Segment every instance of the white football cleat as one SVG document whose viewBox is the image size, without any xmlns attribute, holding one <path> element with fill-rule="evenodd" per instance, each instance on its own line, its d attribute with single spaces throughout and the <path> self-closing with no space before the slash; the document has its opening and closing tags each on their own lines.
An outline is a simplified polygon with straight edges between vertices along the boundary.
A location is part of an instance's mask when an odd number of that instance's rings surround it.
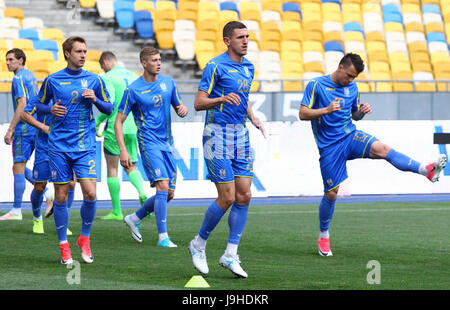
<svg viewBox="0 0 450 310">
<path fill-rule="evenodd" d="M 124 219 L 124 223 L 130 228 L 132 237 L 138 242 L 141 243 L 142 241 L 142 237 L 140 233 L 138 224 L 134 223 L 135 222 L 131 219 L 131 215 L 127 215 Z"/>
<path fill-rule="evenodd" d="M 189 244 L 188 249 L 192 257 L 194 267 L 201 273 L 204 274 L 208 274 L 209 270 L 206 258 L 205 248 L 197 247 L 196 248 L 194 240 L 191 240 Z"/>
<path fill-rule="evenodd" d="M 244 271 L 240 265 L 241 261 L 240 263 L 239 257 L 238 255 L 234 256 L 235 255 L 228 254 L 224 253 L 219 260 L 219 264 L 225 268 L 229 269 L 232 273 L 241 278 L 247 278 L 248 274 Z"/>
<path fill-rule="evenodd" d="M 447 161 L 447 156 L 444 154 L 440 154 L 436 162 L 434 162 L 426 166 L 428 173 L 427 177 L 431 182 L 435 182 L 439 180 L 439 178 L 441 171 L 445 168 Z"/>
</svg>

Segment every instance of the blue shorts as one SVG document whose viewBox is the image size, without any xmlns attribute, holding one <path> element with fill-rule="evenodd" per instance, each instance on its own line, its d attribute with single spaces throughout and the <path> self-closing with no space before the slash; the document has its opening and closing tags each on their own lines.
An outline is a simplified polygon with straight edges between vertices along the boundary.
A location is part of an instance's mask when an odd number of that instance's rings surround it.
<svg viewBox="0 0 450 310">
<path fill-rule="evenodd" d="M 24 162 L 29 160 L 35 148 L 35 141 L 36 137 L 35 135 L 31 136 L 28 136 L 14 135 L 12 147 L 13 157 L 13 162 Z"/>
<path fill-rule="evenodd" d="M 252 178 L 253 176 L 254 150 L 250 147 L 248 136 L 248 131 L 243 133 L 243 138 L 235 137 L 233 143 L 226 143 L 222 144 L 220 141 L 214 142 L 214 136 L 204 135 L 203 139 L 204 155 L 205 162 L 208 173 L 206 177 L 214 183 L 226 183 L 233 182 L 236 177 L 247 177 Z"/>
<path fill-rule="evenodd" d="M 369 158 L 369 153 L 372 143 L 379 140 L 371 135 L 357 129 L 354 133 L 349 135 L 342 140 L 339 141 L 330 146 L 320 150 L 320 166 L 324 187 L 324 192 L 327 192 L 337 187 L 348 177 L 346 163 L 349 160 L 360 158 Z"/>
<path fill-rule="evenodd" d="M 50 174 L 50 181 L 57 184 L 67 183 L 73 181 L 74 173 L 76 174 L 78 180 L 81 179 L 97 179 L 96 164 L 96 153 L 95 149 L 90 151 L 72 152 L 65 153 L 49 151 Z"/>
<path fill-rule="evenodd" d="M 48 159 L 47 161 L 35 161 L 33 170 L 33 174 L 34 182 L 47 182 L 50 178 L 50 167 Z"/>
<path fill-rule="evenodd" d="M 151 146 L 147 147 L 141 147 L 141 144 L 140 147 L 141 158 L 144 170 L 150 182 L 152 187 L 155 187 L 155 182 L 163 180 L 169 180 L 169 190 L 175 190 L 176 186 L 177 175 L 177 171 L 176 162 L 172 153 L 173 152 L 152 149 Z"/>
</svg>

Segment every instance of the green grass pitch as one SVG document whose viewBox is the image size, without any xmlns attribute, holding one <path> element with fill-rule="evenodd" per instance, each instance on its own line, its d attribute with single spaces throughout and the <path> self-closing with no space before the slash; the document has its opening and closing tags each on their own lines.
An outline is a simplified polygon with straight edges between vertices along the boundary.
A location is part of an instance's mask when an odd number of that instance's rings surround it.
<svg viewBox="0 0 450 310">
<path fill-rule="evenodd" d="M 448 231 L 450 207 L 447 203 L 365 203 L 361 204 L 337 204 L 330 232 L 333 257 L 322 257 L 317 254 L 318 214 L 317 205 L 267 206 L 252 206 L 239 250 L 242 265 L 249 275 L 248 279 L 237 279 L 227 270 L 217 264 L 226 246 L 228 234 L 227 214 L 209 238 L 206 254 L 211 272 L 204 277 L 213 290 L 444 290 L 450 289 L 450 247 Z M 124 222 L 99 220 L 108 210 L 98 209 L 91 236 L 91 246 L 95 259 L 93 264 L 83 264 L 76 241 L 81 229 L 79 210 L 71 210 L 69 228 L 75 233 L 69 237 L 73 258 L 80 262 L 80 283 L 69 284 L 66 279 L 71 270 L 59 263 L 60 256 L 53 218 L 44 219 L 45 235 L 32 235 L 32 211 L 23 211 L 23 221 L 0 221 L 1 250 L 0 263 L 1 269 L 0 290 L 81 289 L 85 290 L 108 289 L 182 290 L 191 277 L 198 274 L 194 268 L 187 247 L 188 243 L 199 230 L 206 207 L 168 207 L 168 227 L 171 238 L 179 247 L 168 249 L 156 247 L 157 237 L 155 218 L 145 219 L 141 225 L 143 243 L 139 244 L 133 240 Z M 373 260 L 379 262 L 379 284 L 368 284 L 368 274 L 374 269 L 367 266 L 368 262 Z M 124 213 L 131 213 L 133 209 L 125 209 Z"/>
</svg>

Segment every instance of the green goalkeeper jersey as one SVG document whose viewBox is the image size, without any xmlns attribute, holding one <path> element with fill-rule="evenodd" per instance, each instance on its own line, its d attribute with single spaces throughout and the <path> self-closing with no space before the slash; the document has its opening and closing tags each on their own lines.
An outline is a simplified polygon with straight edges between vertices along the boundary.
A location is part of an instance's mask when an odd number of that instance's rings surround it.
<svg viewBox="0 0 450 310">
<path fill-rule="evenodd" d="M 120 103 L 122 99 L 125 89 L 127 89 L 130 84 L 138 78 L 138 75 L 120 66 L 117 65 L 102 76 L 102 78 L 110 95 L 111 100 L 114 104 L 114 109 L 111 115 L 100 113 L 96 120 L 96 127 L 98 132 L 99 125 L 107 118 L 107 122 L 103 134 L 104 135 L 109 135 L 114 137 L 114 125 Z M 123 125 L 123 134 L 136 134 L 137 130 L 133 116 L 129 114 Z"/>
</svg>

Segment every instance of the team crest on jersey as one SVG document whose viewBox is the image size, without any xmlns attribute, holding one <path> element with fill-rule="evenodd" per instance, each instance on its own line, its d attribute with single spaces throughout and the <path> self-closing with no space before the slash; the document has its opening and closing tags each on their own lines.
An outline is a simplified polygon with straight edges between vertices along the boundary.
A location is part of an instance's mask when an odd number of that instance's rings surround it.
<svg viewBox="0 0 450 310">
<path fill-rule="evenodd" d="M 326 181 L 329 186 L 332 186 L 333 185 L 333 181 L 330 177 L 329 179 L 326 180 L 328 181 Z"/>
<path fill-rule="evenodd" d="M 155 173 L 157 177 L 160 177 L 161 175 L 161 171 L 158 167 L 156 170 L 155 168 Z"/>
<path fill-rule="evenodd" d="M 348 97 L 350 95 L 350 91 L 348 87 L 345 87 L 344 90 L 344 95 Z"/>
<path fill-rule="evenodd" d="M 160 86 L 161 90 L 163 91 L 167 91 L 167 88 L 165 83 L 161 83 Z"/>
<path fill-rule="evenodd" d="M 249 73 L 248 67 L 244 67 L 244 71 L 247 77 L 250 77 L 250 71 Z"/>
<path fill-rule="evenodd" d="M 86 79 L 82 79 L 81 82 L 81 87 L 85 89 L 89 88 L 88 87 L 88 81 Z"/>
<path fill-rule="evenodd" d="M 220 171 L 219 172 L 221 177 L 224 178 L 225 178 L 226 174 L 226 170 L 224 169 L 220 169 Z"/>
</svg>

